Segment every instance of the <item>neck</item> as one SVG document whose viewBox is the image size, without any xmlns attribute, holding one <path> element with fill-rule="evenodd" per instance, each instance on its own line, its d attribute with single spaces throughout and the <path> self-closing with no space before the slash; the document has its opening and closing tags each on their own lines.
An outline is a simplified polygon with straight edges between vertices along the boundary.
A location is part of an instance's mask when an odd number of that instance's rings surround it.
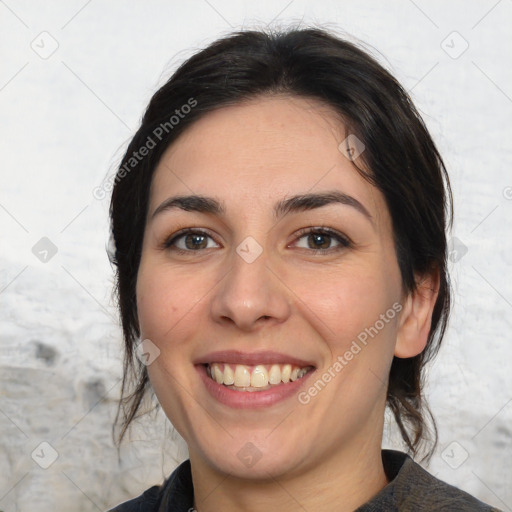
<svg viewBox="0 0 512 512">
<path fill-rule="evenodd" d="M 349 446 L 327 458 L 323 458 L 320 464 L 293 475 L 283 475 L 266 479 L 251 480 L 221 473 L 190 452 L 195 499 L 195 509 L 199 512 L 212 512 L 220 510 L 227 512 L 243 510 L 249 512 L 265 510 L 295 511 L 299 509 L 308 510 L 321 510 L 325 512 L 351 512 L 368 501 L 388 483 L 382 463 L 380 439 L 371 445 Z"/>
</svg>

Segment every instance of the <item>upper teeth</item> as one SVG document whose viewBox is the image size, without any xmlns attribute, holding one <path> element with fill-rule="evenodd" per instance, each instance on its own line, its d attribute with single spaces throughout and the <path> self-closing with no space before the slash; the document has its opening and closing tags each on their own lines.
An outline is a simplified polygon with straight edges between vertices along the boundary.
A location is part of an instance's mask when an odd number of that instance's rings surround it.
<svg viewBox="0 0 512 512">
<path fill-rule="evenodd" d="M 233 385 L 237 387 L 248 387 L 261 388 L 272 385 L 294 381 L 302 377 L 309 371 L 310 367 L 301 368 L 290 364 L 274 364 L 268 367 L 264 365 L 249 366 L 243 365 L 234 365 L 234 369 L 231 365 L 220 363 L 212 363 L 207 366 L 207 374 L 219 384 L 229 385 Z"/>
</svg>

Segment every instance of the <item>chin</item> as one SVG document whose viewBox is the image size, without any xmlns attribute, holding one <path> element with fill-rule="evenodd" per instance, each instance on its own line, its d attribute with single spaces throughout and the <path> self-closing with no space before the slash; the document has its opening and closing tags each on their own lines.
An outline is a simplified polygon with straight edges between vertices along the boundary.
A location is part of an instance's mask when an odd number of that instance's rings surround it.
<svg viewBox="0 0 512 512">
<path fill-rule="evenodd" d="M 225 451 L 217 454 L 205 454 L 209 459 L 210 463 L 217 471 L 237 478 L 263 481 L 280 477 L 283 475 L 288 475 L 295 469 L 297 469 L 298 461 L 291 453 L 277 453 L 256 448 L 252 443 L 249 442 L 237 452 L 229 452 L 227 457 Z"/>
<path fill-rule="evenodd" d="M 240 433 L 226 441 L 225 439 L 215 441 L 215 436 L 208 437 L 203 435 L 202 439 L 198 440 L 195 449 L 189 443 L 192 465 L 195 457 L 199 457 L 217 472 L 227 474 L 237 478 L 263 480 L 273 479 L 299 471 L 305 460 L 304 446 L 299 440 L 289 437 L 285 440 L 280 435 L 271 439 L 266 432 L 257 437 L 252 431 L 246 434 Z"/>
</svg>

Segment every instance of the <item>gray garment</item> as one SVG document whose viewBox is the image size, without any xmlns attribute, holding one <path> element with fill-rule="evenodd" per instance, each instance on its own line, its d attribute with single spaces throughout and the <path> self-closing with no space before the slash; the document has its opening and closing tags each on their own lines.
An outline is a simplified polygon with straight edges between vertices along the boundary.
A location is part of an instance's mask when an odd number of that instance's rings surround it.
<svg viewBox="0 0 512 512">
<path fill-rule="evenodd" d="M 404 453 L 390 450 L 382 450 L 382 458 L 385 470 L 390 483 L 368 502 L 360 507 L 354 512 L 427 512 L 434 511 L 457 512 L 502 512 L 487 505 L 468 494 L 437 479 L 431 475 Z M 161 486 L 154 486 L 138 498 L 117 506 L 109 512 L 192 512 L 193 508 L 193 487 L 189 459 L 181 464 Z"/>
<path fill-rule="evenodd" d="M 467 493 L 436 478 L 425 470 L 410 457 L 404 453 L 390 450 L 382 450 L 382 456 L 384 467 L 390 483 L 368 502 L 357 509 L 355 512 L 378 512 L 385 511 L 412 512 L 435 511 L 458 512 L 474 512 L 478 511 L 495 512 L 502 512 L 497 509 L 483 503 Z"/>
</svg>

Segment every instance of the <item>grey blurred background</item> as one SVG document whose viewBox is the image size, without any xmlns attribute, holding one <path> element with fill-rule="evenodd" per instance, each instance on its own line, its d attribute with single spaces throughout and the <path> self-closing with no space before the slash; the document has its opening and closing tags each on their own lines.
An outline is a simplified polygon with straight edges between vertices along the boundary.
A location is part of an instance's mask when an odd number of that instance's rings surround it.
<svg viewBox="0 0 512 512">
<path fill-rule="evenodd" d="M 445 158 L 453 183 L 456 214 L 451 240 L 450 266 L 454 289 L 454 311 L 443 349 L 429 371 L 428 396 L 439 426 L 440 444 L 428 468 L 435 475 L 502 509 L 512 511 L 512 359 L 511 326 L 512 130 L 512 0 L 452 1 L 401 0 L 265 1 L 205 0 L 128 2 L 0 0 L 0 321 L 0 512 L 72 510 L 101 511 L 160 482 L 186 455 L 186 447 L 160 412 L 141 420 L 118 454 L 112 443 L 111 428 L 120 387 L 122 342 L 112 295 L 113 274 L 105 250 L 108 238 L 108 196 L 102 184 L 113 171 L 152 94 L 184 59 L 213 40 L 235 29 L 296 25 L 324 27 L 366 43 L 369 49 L 409 90 Z M 385 446 L 398 446 L 395 431 L 386 429 Z"/>
</svg>

